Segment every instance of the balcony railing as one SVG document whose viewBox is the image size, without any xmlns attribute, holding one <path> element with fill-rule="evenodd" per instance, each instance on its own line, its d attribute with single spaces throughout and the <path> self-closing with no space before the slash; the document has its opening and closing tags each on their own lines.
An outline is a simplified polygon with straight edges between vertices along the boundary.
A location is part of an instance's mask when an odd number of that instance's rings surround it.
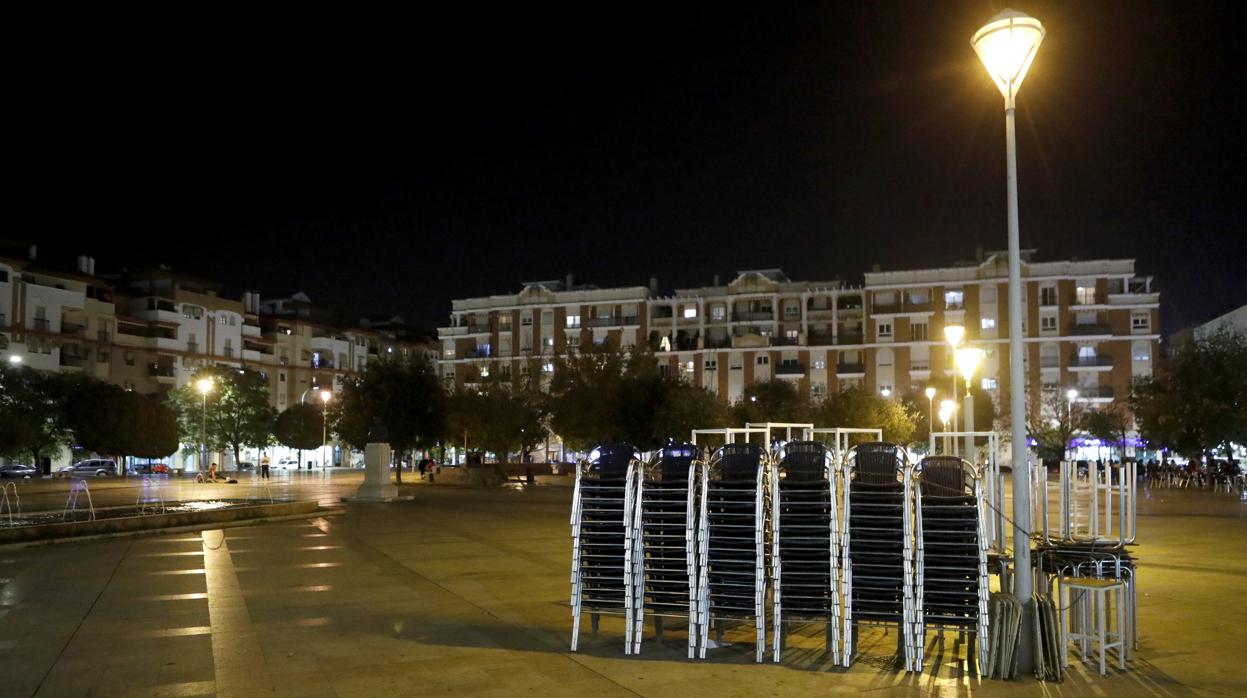
<svg viewBox="0 0 1247 698">
<path fill-rule="evenodd" d="M 69 323 L 62 321 L 61 326 L 61 333 L 66 335 L 77 336 L 85 336 L 85 325 L 73 323 Z"/>
<path fill-rule="evenodd" d="M 1070 358 L 1069 364 L 1071 368 L 1078 367 L 1084 368 L 1107 367 L 1113 366 L 1113 357 L 1104 355 L 1097 355 L 1095 356 L 1075 356 Z"/>
<path fill-rule="evenodd" d="M 45 318 L 35 318 L 31 320 L 31 328 L 36 331 L 45 332 L 49 331 L 49 321 Z"/>
<path fill-rule="evenodd" d="M 1041 357 L 1040 364 L 1041 368 L 1060 368 L 1060 361 L 1059 357 Z"/>
<path fill-rule="evenodd" d="M 103 330 L 99 330 L 97 333 L 97 342 L 101 344 L 109 344 L 112 340 L 112 336 L 110 332 Z"/>
<path fill-rule="evenodd" d="M 755 311 L 737 311 L 732 314 L 733 320 L 738 322 L 743 321 L 770 321 L 774 319 L 774 313 L 769 310 L 759 310 Z"/>
<path fill-rule="evenodd" d="M 804 375 L 805 371 L 805 365 L 798 363 L 781 363 L 776 368 L 776 375 Z"/>
<path fill-rule="evenodd" d="M 480 358 L 488 358 L 491 356 L 490 351 L 473 349 L 472 350 L 468 350 L 463 353 L 463 358 L 473 359 Z"/>
<path fill-rule="evenodd" d="M 84 357 L 80 355 L 69 354 L 61 353 L 59 362 L 61 366 L 81 367 L 84 362 Z"/>
<path fill-rule="evenodd" d="M 187 342 L 187 352 L 195 354 L 199 353 L 199 346 L 197 342 Z"/>
<path fill-rule="evenodd" d="M 1069 334 L 1073 336 L 1108 335 L 1112 334 L 1111 328 L 1106 324 L 1101 323 L 1087 324 L 1079 324 L 1075 323 L 1070 325 L 1069 330 Z"/>
<path fill-rule="evenodd" d="M 771 346 L 798 346 L 801 340 L 797 337 L 778 336 L 776 337 L 772 337 Z"/>
<path fill-rule="evenodd" d="M 859 374 L 864 373 L 864 364 L 860 363 L 839 363 L 837 366 L 837 374 Z"/>
<path fill-rule="evenodd" d="M 863 334 L 859 332 L 840 332 L 836 337 L 835 344 L 841 345 L 862 344 L 864 338 Z"/>
<path fill-rule="evenodd" d="M 491 330 L 489 323 L 483 324 L 473 324 L 469 326 L 469 333 L 489 333 Z"/>
<path fill-rule="evenodd" d="M 731 347 L 731 337 L 723 337 L 719 338 L 707 338 L 705 342 L 705 347 L 709 349 L 727 348 Z"/>
<path fill-rule="evenodd" d="M 586 327 L 607 327 L 633 325 L 638 324 L 637 320 L 637 316 L 607 316 L 603 317 L 588 318 L 584 322 Z"/>
<path fill-rule="evenodd" d="M 927 312 L 932 310 L 932 305 L 929 301 L 924 303 L 905 303 L 877 304 L 873 306 L 873 312 L 877 314 L 908 313 L 909 312 Z"/>
<path fill-rule="evenodd" d="M 833 344 L 834 338 L 831 333 L 816 333 L 812 332 L 807 335 L 807 345 L 812 346 L 823 346 Z"/>
<path fill-rule="evenodd" d="M 1113 386 L 1101 385 L 1102 386 L 1084 387 L 1077 387 L 1078 393 L 1078 398 L 1083 398 L 1090 399 L 1094 398 L 1103 399 L 1114 399 L 1115 393 Z"/>
<path fill-rule="evenodd" d="M 149 375 L 155 377 L 172 378 L 176 376 L 176 370 L 174 366 L 155 364 L 149 364 Z"/>
</svg>

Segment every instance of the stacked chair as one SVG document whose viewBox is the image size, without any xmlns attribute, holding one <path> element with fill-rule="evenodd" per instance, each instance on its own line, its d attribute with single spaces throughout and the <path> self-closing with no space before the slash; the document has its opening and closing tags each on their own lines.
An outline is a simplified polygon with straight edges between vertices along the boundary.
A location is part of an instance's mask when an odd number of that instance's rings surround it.
<svg viewBox="0 0 1247 698">
<path fill-rule="evenodd" d="M 634 627 L 633 652 L 639 654 L 646 612 L 654 617 L 656 635 L 661 638 L 664 617 L 686 618 L 689 624 L 688 657 L 694 658 L 699 634 L 697 622 L 697 529 L 699 518 L 697 510 L 699 447 L 689 444 L 669 444 L 656 452 L 636 479 L 636 549 L 633 559 L 640 564 L 641 577 L 636 581 L 636 603 L 633 617 Z"/>
<path fill-rule="evenodd" d="M 978 649 L 976 665 L 981 673 L 988 667 L 989 583 L 987 568 L 987 542 L 984 493 L 979 473 L 973 465 L 956 456 L 933 456 L 923 459 L 916 469 L 912 487 L 915 500 L 915 613 L 912 644 L 917 654 L 910 669 L 921 672 L 927 628 L 952 629 L 970 637 L 968 655 L 974 658 L 974 647 Z"/>
<path fill-rule="evenodd" d="M 756 629 L 756 661 L 763 661 L 766 637 L 765 601 L 767 574 L 767 528 L 770 491 L 767 454 L 761 447 L 750 444 L 726 444 L 715 451 L 707 464 L 702 478 L 698 541 L 698 626 L 701 632 L 699 655 L 703 659 L 709 642 L 708 629 L 711 622 L 716 623 L 716 642 L 721 645 L 724 621 L 731 620 L 753 622 Z"/>
<path fill-rule="evenodd" d="M 862 623 L 895 625 L 898 632 L 898 653 L 903 652 L 906 670 L 916 670 L 918 653 L 913 645 L 912 626 L 915 620 L 914 582 L 912 566 L 913 523 L 912 470 L 907 464 L 903 449 L 895 444 L 884 442 L 868 442 L 853 447 L 847 455 L 842 478 L 842 561 L 841 578 L 844 613 L 842 665 L 851 666 L 856 636 L 856 627 Z"/>
<path fill-rule="evenodd" d="M 785 623 L 798 619 L 826 624 L 827 650 L 836 664 L 841 663 L 840 651 L 841 619 L 839 510 L 836 482 L 837 469 L 832 455 L 823 443 L 794 441 L 780 448 L 770 479 L 772 510 L 772 557 L 773 647 L 774 661 L 779 662 L 786 634 Z"/>
<path fill-rule="evenodd" d="M 636 583 L 640 568 L 636 556 L 634 499 L 641 455 L 627 442 L 600 445 L 577 470 L 571 521 L 573 538 L 571 603 L 573 618 L 571 650 L 577 649 L 581 616 L 586 611 L 591 614 L 592 629 L 596 634 L 601 614 L 624 615 L 626 628 L 625 653 L 631 654 Z"/>
</svg>

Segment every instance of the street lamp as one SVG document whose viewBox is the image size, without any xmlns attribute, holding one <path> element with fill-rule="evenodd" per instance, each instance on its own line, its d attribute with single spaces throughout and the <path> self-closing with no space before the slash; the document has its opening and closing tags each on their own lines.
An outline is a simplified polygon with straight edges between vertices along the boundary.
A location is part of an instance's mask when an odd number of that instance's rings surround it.
<svg viewBox="0 0 1247 698">
<path fill-rule="evenodd" d="M 936 394 L 936 389 L 930 386 L 925 389 L 925 394 L 928 399 L 929 404 L 928 421 L 929 443 L 929 454 L 934 454 L 934 420 L 933 399 Z"/>
<path fill-rule="evenodd" d="M 1030 528 L 1029 476 L 1026 452 L 1025 406 L 1023 360 L 1019 228 L 1017 182 L 1015 117 L 1015 97 L 1046 33 L 1038 19 L 1007 9 L 994 17 L 973 35 L 970 42 L 1005 99 L 1007 219 L 1008 234 L 1010 409 L 1012 429 L 1012 461 L 1015 570 L 1031 570 L 1028 532 Z M 1030 574 L 1019 574 L 1014 577 L 1015 595 L 1024 605 L 1019 632 L 1018 671 L 1027 674 L 1033 667 L 1031 627 L 1032 579 Z"/>
<path fill-rule="evenodd" d="M 941 402 L 941 407 L 939 411 L 939 417 L 944 426 L 944 431 L 948 432 L 949 421 L 954 415 L 956 407 L 955 401 L 946 399 Z M 945 439 L 945 447 L 944 449 L 946 456 L 949 450 L 948 437 L 946 434 Z"/>
<path fill-rule="evenodd" d="M 966 388 L 964 412 L 965 435 L 965 454 L 969 460 L 974 461 L 974 437 L 970 434 L 975 430 L 973 397 L 971 391 L 971 383 L 974 375 L 984 356 L 983 349 L 967 347 L 957 351 L 954 355 L 954 360 L 964 379 Z"/>
<path fill-rule="evenodd" d="M 16 367 L 21 364 L 23 360 L 21 356 L 16 354 L 9 355 L 8 361 L 11 365 Z"/>
<path fill-rule="evenodd" d="M 889 388 L 885 387 L 880 390 L 881 396 L 885 398 L 889 398 L 892 392 Z"/>
<path fill-rule="evenodd" d="M 1070 431 L 1071 438 L 1074 430 L 1072 415 L 1072 408 L 1074 401 L 1078 398 L 1079 394 L 1078 389 L 1072 388 L 1066 392 L 1067 402 L 1067 419 Z"/>
<path fill-rule="evenodd" d="M 952 324 L 944 326 L 944 335 L 954 355 L 954 363 L 956 353 L 966 333 L 965 326 L 958 324 Z M 956 370 L 952 376 L 952 390 L 951 394 L 955 398 L 957 394 Z M 955 412 L 953 415 L 953 429 L 956 430 L 957 426 Z"/>
<path fill-rule="evenodd" d="M 207 377 L 199 379 L 196 383 L 196 386 L 202 396 L 201 431 L 201 448 L 197 464 L 197 469 L 203 471 L 203 460 L 207 449 L 206 436 L 206 407 L 208 394 L 212 391 L 214 384 L 212 378 Z"/>
<path fill-rule="evenodd" d="M 323 452 L 323 450 L 327 442 L 327 426 L 326 415 L 327 405 L 332 397 L 332 393 L 328 390 L 321 390 L 319 394 L 322 404 L 322 470 L 324 470 L 326 458 Z"/>
</svg>

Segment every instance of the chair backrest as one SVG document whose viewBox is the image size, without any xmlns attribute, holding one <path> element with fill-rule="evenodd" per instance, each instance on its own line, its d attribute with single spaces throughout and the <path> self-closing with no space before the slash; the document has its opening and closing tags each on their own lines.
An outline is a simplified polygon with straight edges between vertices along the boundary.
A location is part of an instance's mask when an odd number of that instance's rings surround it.
<svg viewBox="0 0 1247 698">
<path fill-rule="evenodd" d="M 745 480 L 755 478 L 758 468 L 764 463 L 765 452 L 760 445 L 746 444 L 725 444 L 716 451 L 712 460 L 715 472 L 724 480 Z"/>
<path fill-rule="evenodd" d="M 813 481 L 826 479 L 826 464 L 828 453 L 827 446 L 821 442 L 815 441 L 790 441 L 781 449 L 779 469 L 785 474 L 786 479 L 796 481 Z"/>
<path fill-rule="evenodd" d="M 974 466 L 960 457 L 942 455 L 925 457 L 919 464 L 919 479 L 921 483 L 923 496 L 965 496 L 974 494 L 974 482 L 977 477 Z"/>
<path fill-rule="evenodd" d="M 601 444 L 591 453 L 586 474 L 600 478 L 608 479 L 625 478 L 630 462 L 637 457 L 637 451 L 631 444 L 623 442 Z"/>
<path fill-rule="evenodd" d="M 650 469 L 651 477 L 655 476 L 660 477 L 663 481 L 687 479 L 690 466 L 699 454 L 700 450 L 698 446 L 687 443 L 669 444 L 661 448 L 657 455 L 657 468 Z"/>
<path fill-rule="evenodd" d="M 858 483 L 875 485 L 894 484 L 898 482 L 897 472 L 904 466 L 904 457 L 901 448 L 896 444 L 888 442 L 868 442 L 855 445 L 849 454 Z"/>
</svg>

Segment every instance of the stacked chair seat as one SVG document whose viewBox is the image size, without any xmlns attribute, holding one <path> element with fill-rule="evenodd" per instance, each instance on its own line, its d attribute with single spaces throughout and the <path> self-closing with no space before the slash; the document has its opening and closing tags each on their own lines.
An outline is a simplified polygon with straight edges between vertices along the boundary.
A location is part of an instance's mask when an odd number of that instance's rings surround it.
<svg viewBox="0 0 1247 698">
<path fill-rule="evenodd" d="M 637 527 L 640 534 L 636 540 L 640 549 L 635 555 L 641 566 L 642 576 L 637 585 L 637 602 L 634 614 L 634 652 L 639 654 L 646 612 L 654 617 L 656 633 L 661 637 L 663 619 L 668 617 L 685 618 L 689 623 L 689 659 L 694 657 L 697 644 L 697 549 L 696 536 L 698 520 L 697 495 L 699 448 L 691 444 L 669 444 L 656 452 L 637 479 Z"/>
<path fill-rule="evenodd" d="M 635 555 L 635 481 L 638 475 L 640 456 L 634 447 L 625 442 L 600 445 L 577 470 L 571 521 L 573 537 L 571 606 L 573 615 L 572 652 L 577 649 L 581 616 L 586 611 L 591 614 L 592 630 L 597 632 L 600 614 L 624 615 L 625 619 L 625 653 L 631 654 L 635 589 L 638 571 Z"/>
<path fill-rule="evenodd" d="M 836 664 L 840 664 L 841 604 L 839 563 L 840 538 L 836 480 L 837 468 L 827 447 L 822 442 L 789 442 L 778 452 L 777 465 L 771 470 L 772 529 L 773 649 L 774 661 L 779 662 L 785 637 L 785 623 L 798 619 L 826 624 L 827 648 Z"/>
<path fill-rule="evenodd" d="M 851 666 L 857 626 L 864 623 L 896 626 L 898 633 L 898 652 L 903 652 L 906 668 L 912 670 L 917 653 L 912 644 L 911 626 L 914 619 L 912 556 L 912 513 L 911 470 L 907 465 L 903 450 L 894 443 L 870 442 L 857 445 L 848 453 L 842 480 L 843 490 L 841 548 L 842 562 L 841 579 L 845 613 L 842 664 Z"/>
<path fill-rule="evenodd" d="M 711 622 L 716 622 L 717 640 L 721 641 L 723 623 L 727 620 L 740 620 L 754 623 L 756 630 L 756 661 L 762 662 L 766 637 L 765 606 L 766 580 L 766 527 L 769 498 L 766 452 L 760 447 L 750 444 L 726 444 L 715 451 L 707 465 L 701 484 L 698 563 L 699 625 L 701 633 L 699 656 L 703 659 L 709 642 L 708 629 Z"/>
<path fill-rule="evenodd" d="M 985 505 L 982 481 L 975 466 L 955 456 L 930 456 L 917 465 L 913 490 L 917 505 L 915 509 L 915 613 L 912 644 L 917 652 L 913 669 L 921 671 L 927 628 L 953 629 L 969 637 L 968 657 L 974 657 L 977 644 L 977 666 L 981 672 L 988 666 L 989 582 L 987 567 L 987 546 Z"/>
</svg>

